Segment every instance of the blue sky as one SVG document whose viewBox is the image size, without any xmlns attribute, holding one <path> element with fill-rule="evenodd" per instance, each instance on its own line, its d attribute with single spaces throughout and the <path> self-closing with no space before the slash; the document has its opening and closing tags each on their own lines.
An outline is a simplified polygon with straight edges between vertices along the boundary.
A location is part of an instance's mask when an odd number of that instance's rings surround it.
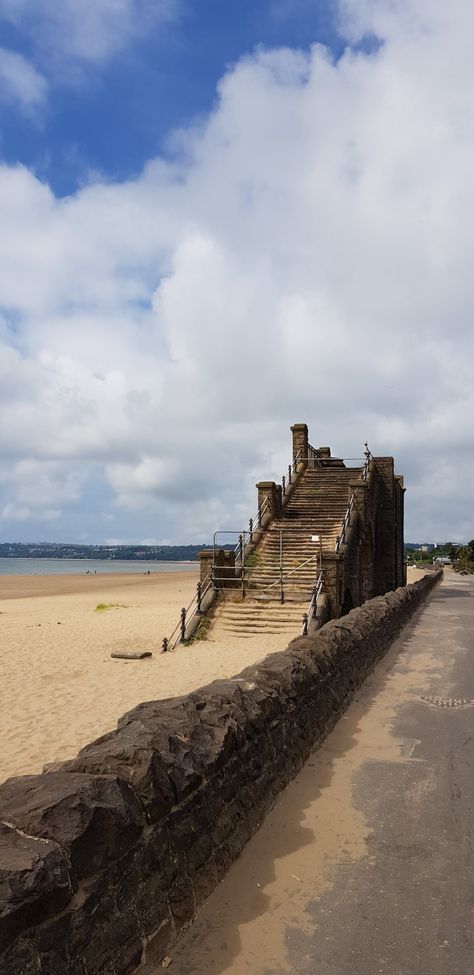
<svg viewBox="0 0 474 975">
<path fill-rule="evenodd" d="M 289 424 L 306 420 L 313 445 L 330 444 L 340 456 L 357 457 L 366 438 L 373 453 L 393 455 L 406 480 L 407 538 L 430 541 L 471 539 L 474 444 L 472 237 L 474 143 L 471 102 L 473 10 L 460 0 L 391 0 L 263 0 L 259 2 L 160 0 L 0 0 L 0 540 L 202 542 L 216 529 L 245 523 L 256 505 L 255 481 L 280 476 L 289 463 Z"/>
<path fill-rule="evenodd" d="M 2 18 L 0 45 L 30 60 L 51 84 L 48 104 L 41 117 L 32 121 L 31 115 L 19 113 L 15 102 L 2 106 L 2 157 L 10 163 L 21 162 L 47 181 L 58 195 L 68 195 L 84 182 L 91 170 L 116 181 L 139 174 L 146 160 L 166 152 L 169 133 L 208 112 L 215 100 L 218 81 L 233 63 L 259 46 L 273 47 L 286 46 L 307 49 L 315 40 L 327 45 L 337 58 L 346 43 L 337 32 L 337 6 L 327 0 L 260 0 L 199 0 L 179 0 L 165 21 L 153 24 L 145 36 L 133 37 L 128 45 L 93 63 L 82 57 L 76 65 L 62 61 L 51 68 L 49 48 L 38 48 L 31 35 L 31 22 Z"/>
</svg>

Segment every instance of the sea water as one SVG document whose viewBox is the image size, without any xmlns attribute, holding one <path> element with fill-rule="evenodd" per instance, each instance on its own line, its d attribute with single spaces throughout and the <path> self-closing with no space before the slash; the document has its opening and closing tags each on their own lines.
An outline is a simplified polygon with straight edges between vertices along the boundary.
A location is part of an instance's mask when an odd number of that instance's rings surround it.
<svg viewBox="0 0 474 975">
<path fill-rule="evenodd" d="M 126 573 L 139 573 L 144 574 L 151 573 L 188 571 L 199 568 L 199 561 L 172 562 L 160 561 L 109 560 L 91 559 L 63 559 L 5 558 L 0 558 L 0 574 L 23 575 L 75 574 Z"/>
</svg>

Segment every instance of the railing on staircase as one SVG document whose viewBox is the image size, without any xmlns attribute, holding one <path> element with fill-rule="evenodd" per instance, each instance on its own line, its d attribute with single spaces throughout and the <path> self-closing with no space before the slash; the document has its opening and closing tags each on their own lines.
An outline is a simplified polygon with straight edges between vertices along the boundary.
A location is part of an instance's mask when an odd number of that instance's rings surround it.
<svg viewBox="0 0 474 975">
<path fill-rule="evenodd" d="M 356 499 L 353 493 L 350 498 L 349 504 L 344 516 L 340 534 L 337 536 L 335 548 L 337 554 L 345 541 L 346 532 L 350 525 L 352 512 L 356 504 Z"/>
<path fill-rule="evenodd" d="M 320 534 L 313 538 L 319 542 L 317 553 L 301 561 L 290 569 L 286 569 L 284 563 L 285 551 L 284 538 L 287 533 L 283 530 L 279 531 L 278 561 L 274 563 L 275 571 L 275 577 L 270 583 L 265 584 L 252 577 L 253 570 L 258 568 L 258 562 L 251 564 L 246 563 L 247 539 L 249 532 L 245 531 L 240 533 L 238 542 L 233 551 L 235 563 L 228 566 L 217 563 L 217 539 L 219 535 L 229 536 L 238 532 L 219 531 L 214 534 L 214 556 L 212 570 L 212 583 L 215 590 L 228 589 L 235 590 L 239 588 L 243 599 L 248 594 L 259 594 L 261 597 L 274 591 L 279 592 L 281 600 L 284 603 L 286 583 L 312 563 L 320 569 L 322 565 L 322 542 Z M 268 570 L 264 563 L 261 568 Z M 249 555 L 250 560 L 253 553 Z"/>
<path fill-rule="evenodd" d="M 302 635 L 305 636 L 308 634 L 308 628 L 310 621 L 314 620 L 316 616 L 317 606 L 317 601 L 324 587 L 324 577 L 323 570 L 321 569 L 318 576 L 308 609 L 303 615 L 303 622 Z"/>
<path fill-rule="evenodd" d="M 180 619 L 169 638 L 164 638 L 162 642 L 162 652 L 172 651 L 178 643 L 184 643 L 186 639 L 186 632 L 191 623 L 198 616 L 203 617 L 202 605 L 206 597 L 212 588 L 212 579 L 210 578 L 203 584 L 199 581 L 196 587 L 196 593 L 189 605 L 181 609 Z"/>
<path fill-rule="evenodd" d="M 255 589 L 247 588 L 247 592 L 257 594 L 261 596 L 276 591 L 280 598 L 282 604 L 285 600 L 285 588 L 289 580 L 293 581 L 296 574 L 311 564 L 315 564 L 318 570 L 320 562 L 320 556 L 317 554 L 308 558 L 299 563 L 289 571 L 284 571 L 282 556 L 282 547 L 281 549 L 280 562 L 278 576 L 276 580 L 266 586 L 259 585 Z M 319 575 L 322 574 L 320 569 Z"/>
<path fill-rule="evenodd" d="M 367 481 L 369 476 L 372 459 L 372 455 L 369 449 L 367 441 L 365 441 L 364 446 L 365 447 L 364 454 L 365 460 L 363 472 L 362 476 L 365 481 Z"/>
<path fill-rule="evenodd" d="M 204 584 L 198 582 L 196 594 L 188 607 L 182 607 L 179 621 L 170 637 L 163 640 L 163 651 L 171 650 L 180 642 L 185 642 L 187 631 L 196 618 L 202 616 L 202 602 L 211 590 L 216 591 L 224 580 L 229 583 L 229 569 L 221 579 L 216 575 L 215 554 L 211 576 Z M 244 598 L 249 577 L 246 573 L 245 561 L 248 549 L 254 542 L 254 535 L 257 530 L 261 533 L 263 519 L 269 508 L 269 502 L 266 498 L 254 517 L 249 519 L 248 530 L 228 534 L 238 534 L 238 541 L 234 549 L 235 566 L 234 579 L 238 583 L 240 574 L 241 591 Z M 301 464 L 306 468 L 313 468 L 324 466 L 327 461 L 335 458 L 328 458 L 319 450 L 308 443 L 307 456 L 303 456 L 302 451 L 298 451 L 292 463 L 288 465 L 287 473 L 281 477 L 282 493 L 282 502 L 286 503 L 295 477 Z M 284 573 L 281 548 L 278 580 L 258 591 L 262 594 L 279 587 L 281 601 L 284 602 L 284 589 L 288 578 L 312 561 L 318 561 L 318 556 L 313 556 L 301 563 L 289 573 Z M 341 463 L 347 468 L 362 469 L 362 479 L 368 480 L 372 458 L 367 442 L 365 442 L 364 458 L 341 459 Z M 352 494 L 343 521 L 341 531 L 337 538 L 335 549 L 338 554 L 345 540 L 355 503 L 355 496 Z M 322 582 L 322 571 L 320 571 L 315 591 Z M 319 568 L 321 569 L 321 559 L 319 555 Z M 214 554 L 215 547 L 216 532 L 214 539 Z M 308 612 L 309 618 L 312 604 Z"/>
<path fill-rule="evenodd" d="M 356 505 L 356 499 L 353 493 L 350 498 L 348 506 L 344 516 L 340 534 L 337 536 L 335 548 L 336 553 L 339 553 L 341 547 L 344 543 L 347 531 L 350 525 L 352 513 Z M 372 459 L 372 455 L 368 447 L 367 440 L 364 445 L 364 464 L 362 472 L 362 479 L 367 481 L 370 471 L 370 467 Z"/>
<path fill-rule="evenodd" d="M 302 451 L 299 449 L 292 463 L 288 465 L 287 474 L 282 475 L 281 479 L 282 493 L 282 502 L 284 503 L 290 488 L 298 471 L 298 465 L 305 460 L 302 455 Z"/>
<path fill-rule="evenodd" d="M 234 549 L 236 562 L 244 563 L 246 550 L 248 544 L 252 544 L 254 540 L 254 534 L 256 530 L 262 530 L 262 526 L 263 518 L 269 508 L 269 502 L 267 497 L 262 504 L 258 506 L 257 512 L 255 516 L 249 519 L 249 528 L 239 533 L 239 539 Z M 215 539 L 218 532 L 214 534 L 214 550 L 215 548 Z M 248 542 L 245 540 L 248 535 Z"/>
<path fill-rule="evenodd" d="M 218 533 L 214 535 L 214 558 L 210 577 L 203 583 L 199 581 L 196 588 L 196 593 L 189 605 L 181 609 L 180 618 L 171 635 L 162 640 L 162 652 L 172 651 L 178 644 L 186 642 L 186 634 L 198 617 L 203 617 L 202 604 L 208 594 L 218 588 L 217 583 L 229 578 L 228 573 L 220 579 L 216 577 L 215 566 L 215 538 Z M 226 534 L 238 534 L 238 541 L 234 549 L 235 562 L 238 570 L 238 562 L 241 566 L 242 585 L 244 585 L 246 551 L 249 544 L 253 543 L 255 530 L 262 530 L 262 521 L 269 507 L 268 499 L 264 499 L 263 504 L 259 505 L 255 516 L 249 519 L 249 529 L 242 532 L 230 532 Z"/>
</svg>

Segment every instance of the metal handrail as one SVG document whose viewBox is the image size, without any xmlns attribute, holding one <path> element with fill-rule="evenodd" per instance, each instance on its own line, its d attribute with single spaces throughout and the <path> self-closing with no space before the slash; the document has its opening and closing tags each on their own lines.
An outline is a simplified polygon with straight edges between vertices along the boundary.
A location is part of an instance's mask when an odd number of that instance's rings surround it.
<svg viewBox="0 0 474 975">
<path fill-rule="evenodd" d="M 303 615 L 303 622 L 302 635 L 305 636 L 308 634 L 308 627 L 309 621 L 315 618 L 317 606 L 317 600 L 323 589 L 324 583 L 324 571 L 321 569 L 318 576 L 308 609 Z"/>
<path fill-rule="evenodd" d="M 202 586 L 201 582 L 197 582 L 196 593 L 189 605 L 181 609 L 180 619 L 169 638 L 163 638 L 162 649 L 164 653 L 174 649 L 178 643 L 185 641 L 185 636 L 186 630 L 196 615 L 202 615 L 201 605 L 204 598 L 212 587 L 212 577 Z M 195 603 L 195 608 L 190 617 L 189 615 Z"/>
<path fill-rule="evenodd" d="M 245 536 L 249 534 L 249 543 L 253 543 L 253 534 L 255 530 L 261 530 L 263 517 L 269 507 L 269 503 L 268 498 L 265 498 L 262 504 L 258 506 L 257 512 L 255 517 L 249 519 L 249 529 L 242 532 L 239 536 L 239 540 L 234 548 L 235 559 L 243 564 L 245 557 L 245 551 L 246 545 Z M 255 527 L 257 524 L 257 529 Z"/>
<path fill-rule="evenodd" d="M 349 504 L 347 508 L 343 519 L 341 531 L 339 535 L 337 536 L 335 549 L 336 553 L 338 553 L 342 544 L 344 544 L 346 532 L 350 524 L 350 521 L 353 508 L 356 506 L 356 499 L 355 494 L 352 494 L 350 498 Z"/>
<path fill-rule="evenodd" d="M 309 458 L 314 459 L 320 458 L 320 455 L 318 449 L 313 447 L 312 445 L 308 443 L 308 454 Z"/>
<path fill-rule="evenodd" d="M 280 584 L 281 581 L 285 582 L 288 579 L 296 572 L 315 560 L 319 560 L 319 555 L 314 555 L 300 563 L 288 572 L 283 574 L 281 579 L 280 577 L 274 582 L 260 589 L 259 592 L 265 592 Z M 214 577 L 215 581 L 225 581 L 229 579 L 229 575 L 215 576 Z M 251 578 L 251 569 L 248 569 L 249 574 L 247 578 Z M 243 572 L 247 571 L 244 566 Z M 241 577 L 237 576 L 236 581 Z M 241 573 L 242 569 L 240 569 Z"/>
<path fill-rule="evenodd" d="M 298 571 L 311 562 L 319 559 L 319 554 L 317 554 L 300 563 L 294 568 L 290 571 L 280 577 L 273 583 L 261 589 L 260 592 L 266 592 L 278 585 L 282 582 L 286 582 L 294 573 Z"/>
<path fill-rule="evenodd" d="M 350 524 L 351 515 L 353 509 L 356 505 L 356 498 L 353 492 L 350 498 L 348 507 L 345 513 L 340 534 L 337 536 L 335 550 L 337 554 L 340 550 L 342 544 L 344 544 L 346 532 Z M 369 474 L 371 462 L 373 458 L 366 441 L 364 445 L 364 456 L 365 460 L 363 465 L 362 480 L 367 481 Z"/>
<path fill-rule="evenodd" d="M 334 462 L 339 461 L 349 469 L 355 469 L 353 470 L 363 469 L 365 464 L 365 456 L 353 457 L 327 457 L 309 454 L 305 457 L 301 456 L 299 459 L 304 462 L 306 467 L 310 466 L 312 464 L 317 465 L 318 467 L 327 469 L 334 465 L 334 469 L 339 469 Z"/>
<path fill-rule="evenodd" d="M 373 456 L 370 451 L 368 445 L 367 440 L 364 445 L 365 449 L 364 454 L 365 459 L 364 468 L 362 476 L 365 481 L 367 481 L 369 476 L 371 463 Z"/>
<path fill-rule="evenodd" d="M 297 465 L 303 460 L 301 448 L 297 453 L 292 463 L 288 465 L 287 474 L 281 476 L 282 496 L 282 500 L 283 502 L 289 489 L 297 472 Z"/>
</svg>

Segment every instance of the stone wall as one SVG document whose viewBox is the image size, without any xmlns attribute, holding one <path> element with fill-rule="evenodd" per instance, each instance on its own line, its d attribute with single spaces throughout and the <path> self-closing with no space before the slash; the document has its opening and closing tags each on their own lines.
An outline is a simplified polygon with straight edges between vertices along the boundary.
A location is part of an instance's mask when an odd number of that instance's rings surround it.
<svg viewBox="0 0 474 975">
<path fill-rule="evenodd" d="M 435 572 L 418 583 L 373 599 L 340 620 L 331 620 L 314 635 L 294 640 L 285 652 L 274 653 L 231 680 L 215 682 L 184 697 L 141 704 L 119 720 L 117 729 L 84 748 L 76 758 L 42 774 L 10 779 L 0 787 L 0 975 L 125 975 L 157 965 L 258 827 L 275 798 L 298 771 L 314 746 L 325 737 L 363 680 L 437 581 Z"/>
</svg>

